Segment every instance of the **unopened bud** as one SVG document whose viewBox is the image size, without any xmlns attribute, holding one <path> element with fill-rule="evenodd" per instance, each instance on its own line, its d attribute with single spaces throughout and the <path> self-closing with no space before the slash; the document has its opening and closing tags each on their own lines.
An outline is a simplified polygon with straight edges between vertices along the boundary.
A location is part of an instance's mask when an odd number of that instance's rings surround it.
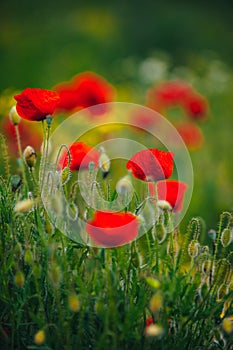
<svg viewBox="0 0 233 350">
<path fill-rule="evenodd" d="M 160 282 L 156 279 L 152 277 L 146 277 L 146 279 L 145 279 L 148 285 L 153 288 L 156 289 L 160 288 Z"/>
<path fill-rule="evenodd" d="M 25 162 L 28 166 L 30 168 L 34 167 L 36 163 L 36 160 L 37 156 L 35 151 L 33 147 L 29 146 L 27 146 L 24 151 L 23 153 L 23 157 Z"/>
<path fill-rule="evenodd" d="M 78 312 L 80 309 L 80 301 L 78 295 L 74 294 L 70 294 L 72 295 L 69 295 L 68 300 L 69 307 L 72 312 Z"/>
<path fill-rule="evenodd" d="M 222 327 L 225 332 L 229 334 L 233 332 L 233 317 L 232 316 L 230 317 L 223 318 L 225 319 L 222 321 Z"/>
<path fill-rule="evenodd" d="M 148 326 L 145 329 L 145 334 L 148 336 L 159 336 L 163 334 L 163 328 L 160 326 L 156 324 L 152 324 Z"/>
<path fill-rule="evenodd" d="M 16 286 L 20 288 L 24 285 L 25 279 L 23 272 L 19 270 L 19 271 L 16 272 L 15 277 L 14 276 Z"/>
<path fill-rule="evenodd" d="M 116 190 L 118 194 L 119 195 L 123 196 L 128 195 L 131 193 L 132 193 L 133 189 L 130 175 L 126 175 L 117 182 L 116 186 Z"/>
<path fill-rule="evenodd" d="M 26 249 L 25 253 L 24 254 L 24 259 L 26 263 L 30 265 L 31 264 L 33 263 L 33 255 L 30 249 Z"/>
<path fill-rule="evenodd" d="M 11 121 L 13 125 L 18 125 L 21 119 L 16 109 L 16 106 L 13 106 L 10 110 L 9 115 L 10 121 Z"/>
<path fill-rule="evenodd" d="M 188 249 L 188 253 L 191 258 L 194 258 L 198 256 L 200 244 L 199 243 L 197 240 L 192 240 L 189 244 Z"/>
<path fill-rule="evenodd" d="M 52 264 L 52 267 L 51 265 L 49 276 L 50 274 L 50 278 L 52 282 L 55 287 L 58 287 L 61 281 L 62 276 L 60 267 L 58 265 L 54 264 Z"/>
<path fill-rule="evenodd" d="M 62 170 L 61 174 L 61 178 L 60 178 L 62 186 L 63 185 L 64 185 L 69 181 L 71 173 L 69 167 L 67 166 Z"/>
<path fill-rule="evenodd" d="M 31 199 L 24 199 L 26 200 L 19 201 L 15 206 L 14 210 L 17 212 L 27 212 L 32 209 L 34 205 L 34 201 Z"/>
<path fill-rule="evenodd" d="M 110 160 L 107 154 L 106 154 L 104 149 L 102 148 L 99 150 L 101 151 L 101 155 L 100 155 L 98 163 L 99 163 L 99 168 L 101 169 L 103 177 L 104 179 L 107 176 L 110 170 Z"/>
<path fill-rule="evenodd" d="M 159 209 L 163 210 L 167 210 L 171 211 L 172 209 L 171 205 L 170 204 L 170 203 L 165 200 L 158 200 L 156 204 Z"/>
<path fill-rule="evenodd" d="M 230 245 L 233 239 L 233 229 L 227 228 L 225 228 L 222 233 L 221 236 L 221 242 L 223 247 L 226 247 Z"/>
<path fill-rule="evenodd" d="M 159 311 L 162 306 L 163 299 L 161 294 L 159 293 L 153 295 L 150 301 L 150 308 L 151 312 L 155 313 Z"/>
<path fill-rule="evenodd" d="M 35 334 L 34 339 L 35 344 L 40 345 L 41 345 L 45 342 L 46 336 L 45 337 L 45 332 L 44 330 L 40 330 Z"/>
</svg>

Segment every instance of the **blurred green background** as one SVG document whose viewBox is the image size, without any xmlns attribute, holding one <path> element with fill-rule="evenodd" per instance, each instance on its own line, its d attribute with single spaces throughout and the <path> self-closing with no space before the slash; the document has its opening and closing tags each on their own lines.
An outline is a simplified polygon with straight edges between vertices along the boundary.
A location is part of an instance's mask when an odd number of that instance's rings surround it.
<svg viewBox="0 0 233 350">
<path fill-rule="evenodd" d="M 170 1 L 108 1 L 45 1 L 13 0 L 0 2 L 0 64 L 1 70 L 0 93 L 9 87 L 18 90 L 28 87 L 49 88 L 63 80 L 68 80 L 77 73 L 86 70 L 92 70 L 108 79 L 117 89 L 119 101 L 127 101 L 144 104 L 146 89 L 162 79 L 184 78 L 196 87 L 210 102 L 210 118 L 200 125 L 205 136 L 205 144 L 203 148 L 191 153 L 194 168 L 195 180 L 194 196 L 184 223 L 193 215 L 200 215 L 206 220 L 208 228 L 215 227 L 220 211 L 232 209 L 233 189 L 232 183 L 233 167 L 232 157 L 233 81 L 232 69 L 233 61 L 233 4 L 231 0 L 217 1 Z"/>
</svg>

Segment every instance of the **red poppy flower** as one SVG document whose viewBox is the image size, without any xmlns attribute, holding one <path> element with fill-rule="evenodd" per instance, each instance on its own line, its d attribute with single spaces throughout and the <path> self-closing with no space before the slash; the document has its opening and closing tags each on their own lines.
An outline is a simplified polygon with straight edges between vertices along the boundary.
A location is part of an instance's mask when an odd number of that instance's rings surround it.
<svg viewBox="0 0 233 350">
<path fill-rule="evenodd" d="M 136 238 L 138 232 L 139 224 L 137 217 L 130 213 L 120 213 L 108 211 L 96 211 L 93 220 L 89 222 L 86 226 L 86 230 L 89 235 L 95 243 L 101 246 L 108 247 L 114 247 L 122 245 L 128 243 Z"/>
<path fill-rule="evenodd" d="M 60 97 L 60 101 L 57 107 L 57 110 L 72 111 L 76 109 L 81 109 L 89 107 L 95 105 L 110 102 L 113 100 L 114 92 L 113 88 L 108 82 L 98 75 L 91 72 L 85 72 L 75 76 L 70 82 L 61 83 L 54 88 L 58 93 Z"/>
<path fill-rule="evenodd" d="M 133 155 L 133 156 L 127 163 L 126 167 L 132 172 L 133 176 L 141 180 L 149 182 L 153 182 L 164 179 L 168 178 L 172 175 L 173 169 L 173 158 L 174 156 L 172 152 L 167 152 L 156 149 L 148 149 L 140 151 Z"/>
<path fill-rule="evenodd" d="M 146 325 L 147 327 L 151 325 L 152 324 L 154 324 L 154 321 L 152 316 L 146 319 Z"/>
<path fill-rule="evenodd" d="M 53 114 L 56 106 L 59 100 L 59 97 L 57 93 L 49 90 L 45 90 L 36 88 L 26 88 L 21 94 L 13 96 L 17 102 L 16 108 L 19 115 L 23 118 L 32 121 L 39 121 L 45 119 L 47 115 Z"/>
<path fill-rule="evenodd" d="M 43 137 L 40 125 L 39 126 L 36 122 L 32 125 L 28 125 L 33 123 L 23 119 L 21 119 L 18 125 L 20 136 L 22 149 L 23 149 L 29 145 L 38 150 L 40 149 L 42 143 Z M 9 149 L 10 152 L 15 155 L 15 154 L 18 155 L 18 148 L 16 138 L 15 126 L 12 123 L 9 118 L 4 118 L 2 121 L 1 125 L 3 133 L 6 136 Z"/>
<path fill-rule="evenodd" d="M 90 162 L 94 162 L 96 167 L 98 165 L 98 161 L 100 156 L 100 154 L 98 151 L 82 142 L 75 142 L 69 147 L 70 157 L 71 155 L 70 169 L 71 171 L 75 171 L 81 169 L 88 169 L 89 164 Z M 67 151 L 65 151 L 62 155 L 59 160 L 59 164 L 63 170 L 68 164 L 68 159 L 69 159 Z"/>
<path fill-rule="evenodd" d="M 197 120 L 203 120 L 206 116 L 208 113 L 208 109 L 209 109 L 207 100 L 201 95 L 196 93 L 192 93 L 187 96 L 187 98 L 183 100 L 183 105 L 187 113 L 192 119 Z"/>
<path fill-rule="evenodd" d="M 174 180 L 165 180 L 157 183 L 157 187 L 158 197 L 159 200 L 166 200 L 172 207 L 174 212 L 178 212 L 183 209 L 182 208 L 184 195 L 188 187 L 187 184 L 184 183 L 180 181 Z"/>
<path fill-rule="evenodd" d="M 186 98 L 193 90 L 191 86 L 185 82 L 183 81 L 167 81 L 169 82 L 164 82 L 155 87 L 151 88 L 148 92 L 148 103 L 149 107 L 160 110 L 161 108 L 165 108 L 181 104 Z"/>
<path fill-rule="evenodd" d="M 175 126 L 177 130 L 183 139 L 187 147 L 192 150 L 199 148 L 203 145 L 204 139 L 203 133 L 202 132 L 200 128 L 196 125 L 190 122 L 188 122 L 184 123 L 176 124 Z"/>
</svg>

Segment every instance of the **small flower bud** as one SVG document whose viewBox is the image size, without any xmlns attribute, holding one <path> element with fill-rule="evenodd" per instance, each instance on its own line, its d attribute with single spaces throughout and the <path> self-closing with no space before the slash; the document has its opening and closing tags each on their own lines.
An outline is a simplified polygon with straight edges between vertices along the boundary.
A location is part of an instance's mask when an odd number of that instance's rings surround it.
<svg viewBox="0 0 233 350">
<path fill-rule="evenodd" d="M 49 273 L 50 277 L 50 278 L 52 282 L 55 287 L 58 287 L 61 281 L 62 277 L 61 270 L 59 266 L 54 263 L 51 266 Z"/>
<path fill-rule="evenodd" d="M 165 200 L 158 200 L 156 204 L 159 209 L 163 210 L 167 210 L 171 211 L 172 209 L 171 205 L 170 204 L 170 203 Z"/>
<path fill-rule="evenodd" d="M 226 283 L 222 283 L 224 284 L 221 284 L 217 292 L 217 300 L 215 301 L 220 302 L 225 295 L 228 294 L 228 287 Z"/>
<path fill-rule="evenodd" d="M 189 244 L 188 249 L 188 253 L 191 258 L 194 258 L 198 256 L 200 244 L 199 243 L 197 240 L 192 240 Z"/>
<path fill-rule="evenodd" d="M 145 329 L 145 334 L 148 336 L 159 336 L 163 334 L 163 328 L 160 326 L 156 324 L 152 324 L 148 326 Z"/>
<path fill-rule="evenodd" d="M 23 154 L 23 158 L 25 162 L 28 166 L 29 168 L 33 168 L 35 165 L 37 156 L 35 151 L 33 147 L 29 146 L 27 146 L 24 151 Z"/>
<path fill-rule="evenodd" d="M 27 264 L 30 265 L 33 263 L 33 255 L 30 249 L 26 249 L 25 253 L 24 254 L 24 259 Z"/>
<path fill-rule="evenodd" d="M 35 344 L 40 345 L 41 345 L 45 342 L 46 336 L 45 337 L 45 332 L 44 330 L 40 330 L 35 334 L 34 339 Z"/>
<path fill-rule="evenodd" d="M 64 185 L 69 181 L 71 173 L 69 167 L 67 166 L 62 170 L 60 180 L 62 185 Z"/>
<path fill-rule="evenodd" d="M 156 279 L 152 277 L 146 277 L 146 279 L 145 279 L 148 285 L 153 288 L 156 289 L 160 288 L 160 282 Z"/>
<path fill-rule="evenodd" d="M 10 110 L 9 115 L 10 121 L 11 121 L 13 125 L 18 125 L 21 119 L 16 109 L 16 106 L 13 106 Z"/>
<path fill-rule="evenodd" d="M 158 240 L 159 244 L 161 244 L 166 239 L 167 235 L 166 229 L 165 228 L 163 224 L 159 222 L 155 225 L 155 235 Z"/>
<path fill-rule="evenodd" d="M 18 270 L 15 275 L 15 278 L 14 276 L 16 286 L 20 288 L 24 285 L 25 279 L 24 275 L 22 271 Z"/>
<path fill-rule="evenodd" d="M 70 294 L 72 295 L 69 295 L 68 300 L 69 307 L 72 312 L 78 312 L 80 309 L 80 301 L 78 295 L 74 294 Z"/>
<path fill-rule="evenodd" d="M 151 312 L 155 313 L 159 311 L 162 306 L 163 299 L 161 294 L 159 293 L 153 295 L 150 301 L 150 308 Z"/>
<path fill-rule="evenodd" d="M 99 168 L 101 169 L 103 177 L 104 179 L 107 176 L 110 170 L 110 160 L 108 156 L 105 152 L 105 151 L 101 146 L 101 149 L 100 150 L 101 154 L 99 158 Z"/>
<path fill-rule="evenodd" d="M 131 193 L 132 193 L 133 189 L 131 179 L 132 178 L 128 175 L 126 175 L 117 182 L 116 186 L 116 190 L 118 194 L 119 195 L 123 196 L 128 195 Z"/>
<path fill-rule="evenodd" d="M 222 322 L 222 327 L 225 332 L 229 334 L 233 331 L 233 317 L 226 317 L 228 318 L 224 318 L 224 320 Z"/>
<path fill-rule="evenodd" d="M 233 239 L 233 229 L 227 228 L 226 228 L 222 231 L 221 238 L 221 242 L 223 247 L 226 247 L 230 245 Z"/>
<path fill-rule="evenodd" d="M 31 199 L 24 199 L 26 200 L 19 201 L 15 206 L 14 210 L 17 212 L 27 212 L 32 209 L 34 205 L 34 201 Z"/>
<path fill-rule="evenodd" d="M 18 175 L 12 175 L 10 178 L 11 188 L 12 186 L 12 191 L 14 192 L 19 188 L 22 183 L 21 177 Z"/>
</svg>

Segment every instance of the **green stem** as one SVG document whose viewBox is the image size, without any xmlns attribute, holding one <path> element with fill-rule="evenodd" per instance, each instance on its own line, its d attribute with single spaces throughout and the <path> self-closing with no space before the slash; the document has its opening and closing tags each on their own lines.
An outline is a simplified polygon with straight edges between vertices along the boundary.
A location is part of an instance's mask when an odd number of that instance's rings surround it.
<svg viewBox="0 0 233 350">
<path fill-rule="evenodd" d="M 28 187 L 27 179 L 26 176 L 26 172 L 25 163 L 24 163 L 22 150 L 20 136 L 18 125 L 15 125 L 16 138 L 17 142 L 18 151 L 20 159 L 22 163 L 22 174 L 24 186 L 25 191 L 25 195 L 27 195 Z"/>
</svg>

